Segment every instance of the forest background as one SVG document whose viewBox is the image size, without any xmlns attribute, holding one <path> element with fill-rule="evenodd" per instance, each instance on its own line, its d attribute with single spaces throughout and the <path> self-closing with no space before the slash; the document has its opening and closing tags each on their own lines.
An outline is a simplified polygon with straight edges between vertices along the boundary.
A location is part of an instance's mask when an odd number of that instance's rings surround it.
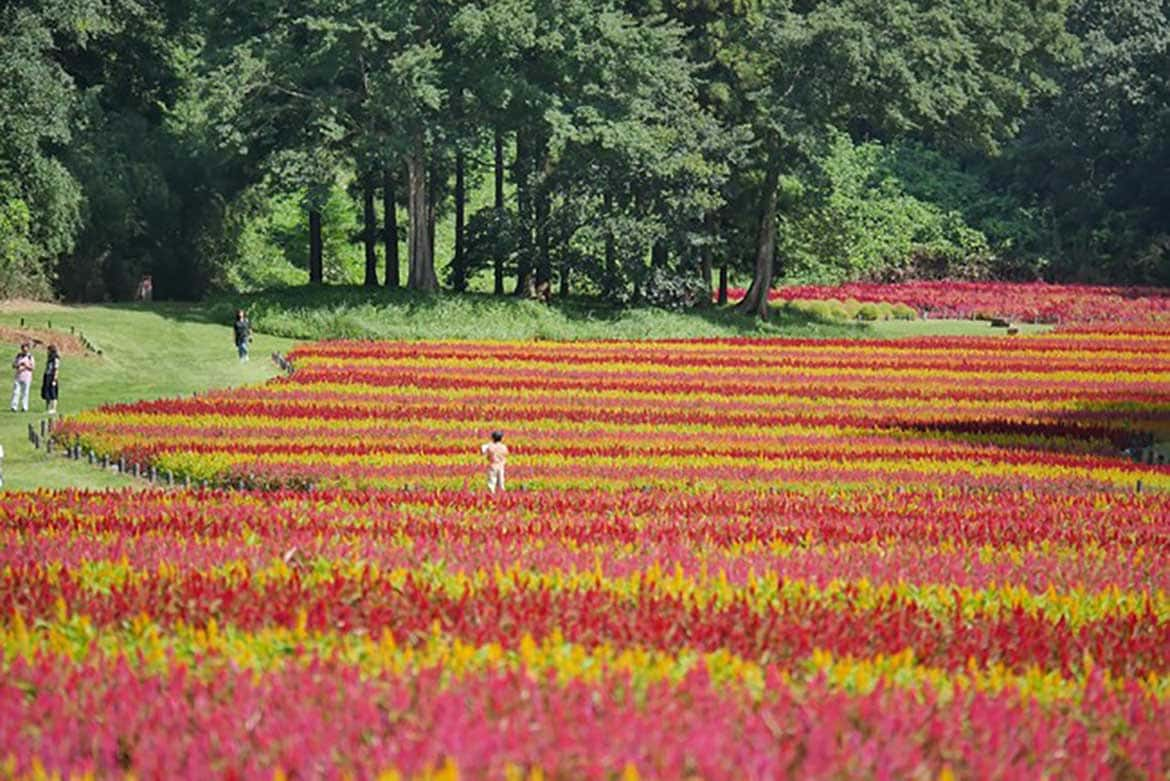
<svg viewBox="0 0 1170 781">
<path fill-rule="evenodd" d="M 310 282 L 508 294 L 546 285 L 552 293 L 683 306 L 725 299 L 729 280 L 751 284 L 741 309 L 763 314 L 772 283 L 916 278 L 1015 279 L 1170 285 L 1170 3 L 1148 0 L 482 0 L 290 0 L 0 0 L 0 296 L 94 301 L 130 299 L 142 275 L 153 275 L 155 297 L 178 300 Z"/>
</svg>

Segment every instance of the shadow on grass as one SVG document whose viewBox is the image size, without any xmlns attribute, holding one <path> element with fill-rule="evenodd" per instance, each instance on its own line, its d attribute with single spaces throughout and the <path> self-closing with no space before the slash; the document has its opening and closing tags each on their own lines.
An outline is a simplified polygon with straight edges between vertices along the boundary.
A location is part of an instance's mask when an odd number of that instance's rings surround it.
<svg viewBox="0 0 1170 781">
<path fill-rule="evenodd" d="M 1070 409 L 1056 410 L 1042 419 L 1027 420 L 949 420 L 899 425 L 899 429 L 947 439 L 1007 449 L 1041 451 L 1059 454 L 1092 455 L 1144 466 L 1161 473 L 1170 473 L 1170 395 L 1151 399 L 1143 403 L 1082 400 Z"/>
</svg>

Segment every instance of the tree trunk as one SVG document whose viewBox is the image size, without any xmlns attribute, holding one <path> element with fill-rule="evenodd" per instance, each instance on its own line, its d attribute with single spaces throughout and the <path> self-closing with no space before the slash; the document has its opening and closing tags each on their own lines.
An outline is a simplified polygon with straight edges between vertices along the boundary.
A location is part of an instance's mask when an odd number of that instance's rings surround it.
<svg viewBox="0 0 1170 781">
<path fill-rule="evenodd" d="M 421 145 L 407 157 L 408 181 L 409 243 L 409 265 L 407 285 L 410 289 L 429 292 L 437 291 L 438 285 L 433 262 L 433 247 L 430 241 L 430 201 L 426 166 Z"/>
<path fill-rule="evenodd" d="M 439 195 L 439 188 L 435 185 L 439 180 L 438 160 L 433 157 L 427 171 L 427 196 L 426 200 L 427 238 L 430 254 L 433 261 L 435 242 L 437 208 Z"/>
<path fill-rule="evenodd" d="M 709 306 L 712 302 L 712 282 L 715 227 L 715 220 L 712 212 L 707 212 L 704 216 L 703 223 L 706 240 L 700 251 L 700 278 L 706 292 L 704 305 Z"/>
<path fill-rule="evenodd" d="M 779 181 L 779 166 L 770 162 L 768 166 L 763 189 L 757 233 L 755 267 L 752 283 L 744 297 L 736 306 L 736 310 L 743 314 L 754 315 L 764 319 L 768 318 L 768 298 L 774 274 L 774 261 L 776 238 L 776 225 L 777 193 Z"/>
<path fill-rule="evenodd" d="M 385 258 L 385 268 L 384 285 L 389 288 L 398 288 L 400 283 L 398 233 L 395 190 L 393 174 L 389 168 L 383 172 L 383 207 Z"/>
<path fill-rule="evenodd" d="M 548 230 L 549 216 L 549 196 L 543 186 L 538 188 L 535 207 L 536 233 L 538 256 L 538 261 L 536 275 L 536 283 L 538 286 L 551 281 L 551 270 L 550 239 Z"/>
<path fill-rule="evenodd" d="M 532 223 L 531 217 L 530 160 L 528 133 L 521 128 L 517 133 L 514 175 L 517 192 L 517 205 L 520 239 L 521 244 L 514 295 L 525 296 L 529 277 L 532 271 L 530 261 L 531 237 L 530 230 Z"/>
<path fill-rule="evenodd" d="M 560 283 L 560 296 L 563 298 L 567 298 L 570 294 L 570 281 L 571 269 L 567 260 L 564 260 L 562 264 Z"/>
<path fill-rule="evenodd" d="M 538 251 L 537 285 L 551 284 L 552 268 L 549 233 L 551 208 L 551 195 L 547 183 L 552 163 L 548 148 L 547 138 L 540 138 L 539 156 L 534 161 L 539 160 L 539 183 L 533 190 L 536 201 L 534 207 L 535 211 L 537 247 Z"/>
<path fill-rule="evenodd" d="M 318 208 L 310 207 L 309 212 L 309 280 L 311 284 L 321 284 L 323 280 L 323 257 L 322 216 Z"/>
<path fill-rule="evenodd" d="M 454 188 L 455 216 L 454 255 L 452 262 L 452 287 L 457 292 L 464 292 L 467 287 L 467 274 L 464 244 L 465 220 L 465 155 L 461 148 L 457 148 L 455 162 L 455 183 Z"/>
<path fill-rule="evenodd" d="M 454 292 L 464 292 L 467 287 L 467 272 L 464 243 L 466 198 L 465 183 L 465 168 L 466 162 L 462 139 L 460 137 L 464 116 L 464 99 L 462 86 L 451 91 L 451 111 L 455 137 L 455 163 L 454 204 L 454 246 L 451 264 L 451 282 Z"/>
<path fill-rule="evenodd" d="M 375 180 L 373 176 L 367 176 L 363 188 L 363 240 L 365 260 L 365 267 L 363 284 L 368 287 L 374 287 L 378 286 L 377 271 L 378 262 L 377 251 L 377 238 L 378 230 L 375 206 Z"/>
<path fill-rule="evenodd" d="M 494 205 L 496 209 L 501 211 L 505 208 L 504 195 L 505 176 L 504 165 L 504 141 L 502 132 L 497 128 L 494 133 Z"/>
<path fill-rule="evenodd" d="M 717 301 L 719 306 L 726 306 L 728 302 L 728 266 L 724 263 L 719 266 L 719 282 L 718 297 Z"/>
<path fill-rule="evenodd" d="M 652 245 L 651 254 L 651 266 L 657 268 L 666 268 L 669 256 L 667 246 L 664 240 L 658 240 Z"/>
<path fill-rule="evenodd" d="M 614 235 L 609 223 L 613 215 L 613 201 L 612 194 L 607 190 L 603 196 L 603 208 L 607 222 L 605 237 L 604 293 L 608 296 L 613 294 L 616 277 L 616 247 Z"/>
<path fill-rule="evenodd" d="M 494 136 L 494 144 L 495 206 L 497 221 L 501 221 L 505 206 L 504 201 L 504 161 L 503 138 L 500 130 L 496 128 Z M 494 282 L 493 291 L 495 295 L 504 295 L 504 259 L 501 255 L 494 258 Z"/>
</svg>

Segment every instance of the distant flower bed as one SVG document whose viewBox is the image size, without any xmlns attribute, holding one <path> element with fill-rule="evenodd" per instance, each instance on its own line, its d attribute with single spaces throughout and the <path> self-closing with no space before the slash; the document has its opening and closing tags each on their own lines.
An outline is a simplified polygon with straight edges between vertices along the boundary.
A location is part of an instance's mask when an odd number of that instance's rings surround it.
<svg viewBox="0 0 1170 781">
<path fill-rule="evenodd" d="M 835 286 L 791 286 L 773 290 L 769 296 L 769 301 L 837 301 L 848 307 L 863 304 L 905 305 L 915 310 L 920 316 L 934 318 L 975 319 L 1001 318 L 1028 323 L 1076 324 L 1095 323 L 1122 323 L 1170 325 L 1170 288 L 1119 287 L 1025 283 L 930 281 L 895 284 L 872 284 L 858 283 Z M 733 301 L 742 296 L 744 290 L 731 290 L 728 297 Z"/>
</svg>

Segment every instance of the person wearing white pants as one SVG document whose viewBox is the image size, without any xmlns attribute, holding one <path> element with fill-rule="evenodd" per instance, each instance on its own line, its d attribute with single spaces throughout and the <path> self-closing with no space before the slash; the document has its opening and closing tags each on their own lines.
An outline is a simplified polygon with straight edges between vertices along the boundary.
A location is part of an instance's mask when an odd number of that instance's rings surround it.
<svg viewBox="0 0 1170 781">
<path fill-rule="evenodd" d="M 13 366 L 15 373 L 12 398 L 10 408 L 14 412 L 20 409 L 27 412 L 28 408 L 29 391 L 35 367 L 35 360 L 30 351 L 30 346 L 27 342 L 20 346 L 20 351 L 13 360 Z"/>
<path fill-rule="evenodd" d="M 505 492 L 505 470 L 508 450 L 502 441 L 504 434 L 500 431 L 493 431 L 491 435 L 491 441 L 481 446 L 481 451 L 488 461 L 488 485 L 489 493 Z"/>
</svg>

